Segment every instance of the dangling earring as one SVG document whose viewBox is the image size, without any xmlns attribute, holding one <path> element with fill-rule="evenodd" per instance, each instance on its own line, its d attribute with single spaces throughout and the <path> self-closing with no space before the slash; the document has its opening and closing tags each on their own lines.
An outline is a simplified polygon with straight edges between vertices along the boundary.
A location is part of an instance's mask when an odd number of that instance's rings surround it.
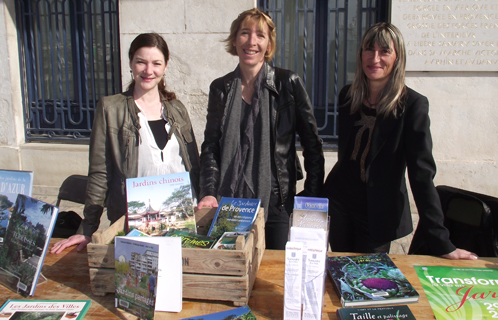
<svg viewBox="0 0 498 320">
<path fill-rule="evenodd" d="M 163 82 L 165 89 L 166 87 L 166 78 L 165 80 L 166 75 L 164 72 L 163 77 Z"/>
<path fill-rule="evenodd" d="M 132 70 L 130 70 L 130 75 L 132 82 L 134 79 L 134 78 Z"/>
</svg>

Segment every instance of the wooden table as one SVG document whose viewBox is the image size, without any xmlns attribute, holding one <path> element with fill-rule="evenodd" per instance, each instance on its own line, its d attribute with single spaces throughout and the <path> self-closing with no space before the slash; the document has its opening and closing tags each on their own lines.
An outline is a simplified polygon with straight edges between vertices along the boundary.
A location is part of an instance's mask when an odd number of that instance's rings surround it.
<svg viewBox="0 0 498 320">
<path fill-rule="evenodd" d="M 94 296 L 91 291 L 89 281 L 89 272 L 86 249 L 79 253 L 74 248 L 59 255 L 47 254 L 42 271 L 48 281 L 37 286 L 34 296 L 27 299 L 54 300 L 72 299 L 76 300 L 87 299 L 93 300 L 91 306 L 84 319 L 135 319 L 137 318 L 114 307 L 114 294 L 109 294 L 103 297 Z M 284 263 L 284 251 L 266 250 L 252 292 L 249 305 L 258 319 L 282 319 L 283 303 Z M 452 266 L 498 268 L 498 258 L 481 258 L 476 261 L 455 261 L 429 256 L 389 255 L 420 294 L 419 303 L 408 304 L 417 319 L 435 319 L 431 308 L 413 267 L 416 265 Z M 172 313 L 156 312 L 155 319 L 177 319 L 221 311 L 233 308 L 231 303 L 190 300 L 184 300 L 182 313 Z M 335 311 L 341 307 L 338 297 L 329 279 L 327 279 L 322 319 L 337 319 Z M 9 299 L 23 299 L 23 297 L 0 285 L 0 304 Z M 329 255 L 339 255 L 338 253 L 329 253 Z M 51 239 L 53 243 L 60 239 Z M 353 255 L 341 253 L 340 255 Z"/>
</svg>

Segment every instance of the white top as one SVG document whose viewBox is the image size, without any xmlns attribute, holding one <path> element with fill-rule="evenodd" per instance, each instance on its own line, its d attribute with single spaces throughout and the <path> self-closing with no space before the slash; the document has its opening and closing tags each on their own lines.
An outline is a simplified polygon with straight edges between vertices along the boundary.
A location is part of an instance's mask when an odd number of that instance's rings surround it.
<svg viewBox="0 0 498 320">
<path fill-rule="evenodd" d="M 180 152 L 179 143 L 174 133 L 170 139 L 162 150 L 158 147 L 145 115 L 138 102 L 137 105 L 141 112 L 138 114 L 141 128 L 140 128 L 139 132 L 141 139 L 139 147 L 138 172 L 138 177 L 143 177 L 167 174 L 185 172 L 185 167 Z M 170 124 L 166 122 L 166 132 L 170 132 L 171 128 Z M 163 156 L 161 160 L 161 152 Z"/>
</svg>

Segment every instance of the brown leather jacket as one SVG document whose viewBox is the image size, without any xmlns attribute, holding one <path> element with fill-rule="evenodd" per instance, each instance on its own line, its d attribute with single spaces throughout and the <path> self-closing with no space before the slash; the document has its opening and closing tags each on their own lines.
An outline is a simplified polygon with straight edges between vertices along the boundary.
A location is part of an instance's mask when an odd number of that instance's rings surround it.
<svg viewBox="0 0 498 320">
<path fill-rule="evenodd" d="M 102 98 L 97 105 L 90 141 L 89 164 L 87 194 L 84 210 L 83 235 L 91 236 L 98 228 L 105 203 L 109 220 L 113 223 L 127 212 L 125 184 L 127 178 L 136 178 L 138 173 L 138 152 L 141 141 L 139 133 L 140 126 L 138 114 L 140 111 L 134 101 L 132 91 Z M 164 115 L 170 124 L 179 143 L 181 156 L 186 170 L 190 172 L 191 182 L 198 195 L 198 181 L 200 166 L 199 155 L 188 112 L 182 103 L 178 100 L 167 101 L 163 97 Z"/>
<path fill-rule="evenodd" d="M 296 190 L 296 181 L 303 178 L 303 172 L 296 151 L 296 132 L 298 133 L 303 151 L 305 169 L 307 174 L 303 193 L 308 196 L 317 196 L 323 183 L 324 175 L 324 159 L 321 140 L 318 135 L 317 128 L 312 106 L 303 84 L 298 75 L 288 70 L 272 67 L 266 63 L 262 66 L 267 69 L 267 78 L 265 84 L 266 89 L 270 91 L 269 98 L 271 117 L 270 121 L 271 133 L 275 142 L 274 153 L 272 157 L 277 171 L 276 176 L 278 181 L 281 200 L 282 204 L 293 200 Z M 234 76 L 234 71 L 224 76 L 213 81 L 210 88 L 205 138 L 201 148 L 201 159 L 200 192 L 199 199 L 209 195 L 216 197 L 219 183 L 220 155 L 220 139 L 222 135 L 224 108 L 228 108 L 235 90 L 232 87 Z"/>
</svg>

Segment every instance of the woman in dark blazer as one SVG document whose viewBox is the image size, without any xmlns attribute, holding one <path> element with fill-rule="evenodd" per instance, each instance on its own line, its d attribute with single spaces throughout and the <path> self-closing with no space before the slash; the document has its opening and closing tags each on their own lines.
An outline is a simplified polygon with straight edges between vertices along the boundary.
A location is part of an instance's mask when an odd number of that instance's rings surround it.
<svg viewBox="0 0 498 320">
<path fill-rule="evenodd" d="M 383 21 L 371 27 L 364 35 L 358 54 L 355 78 L 352 84 L 342 89 L 339 98 L 339 130 L 338 161 L 327 177 L 323 196 L 329 197 L 331 222 L 330 229 L 330 243 L 333 251 L 348 252 L 389 252 L 391 241 L 407 235 L 413 230 L 405 178 L 406 169 L 420 218 L 418 228 L 423 231 L 435 254 L 454 259 L 478 259 L 475 254 L 457 248 L 449 241 L 449 232 L 443 225 L 443 216 L 438 195 L 433 183 L 436 167 L 432 154 L 432 143 L 427 98 L 407 87 L 404 83 L 406 56 L 402 35 L 396 27 Z"/>
</svg>

